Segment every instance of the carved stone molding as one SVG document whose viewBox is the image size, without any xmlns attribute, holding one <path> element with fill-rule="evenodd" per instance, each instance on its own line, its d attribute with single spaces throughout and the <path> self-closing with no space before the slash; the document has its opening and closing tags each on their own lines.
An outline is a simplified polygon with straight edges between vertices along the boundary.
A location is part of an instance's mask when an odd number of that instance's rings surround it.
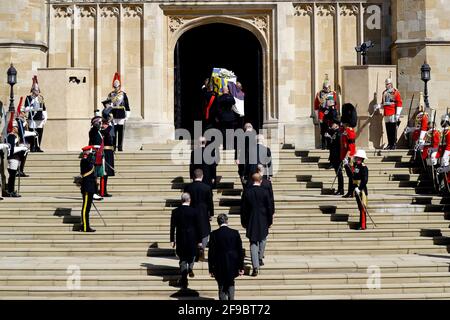
<svg viewBox="0 0 450 320">
<path fill-rule="evenodd" d="M 247 20 L 251 23 L 262 32 L 262 33 L 267 34 L 269 27 L 268 20 L 269 20 L 267 16 L 255 16 Z"/>
<path fill-rule="evenodd" d="M 53 7 L 54 11 L 54 17 L 57 18 L 67 18 L 72 16 L 74 12 L 74 10 L 72 6 L 55 6 Z"/>
<path fill-rule="evenodd" d="M 294 4 L 295 13 L 293 14 L 296 16 L 312 16 L 313 12 L 313 6 L 312 4 L 308 4 L 302 3 L 304 4 Z"/>
<path fill-rule="evenodd" d="M 170 16 L 168 25 L 169 29 L 172 33 L 176 32 L 181 27 L 185 24 L 185 20 L 183 17 L 175 16 Z"/>
<path fill-rule="evenodd" d="M 108 5 L 106 6 L 102 6 L 100 7 L 101 17 L 119 17 L 120 13 L 120 11 L 118 6 L 114 6 Z"/>
<path fill-rule="evenodd" d="M 138 5 L 124 5 L 123 8 L 124 16 L 127 17 L 142 17 L 143 15 L 143 10 L 142 6 Z"/>
<path fill-rule="evenodd" d="M 333 4 L 321 4 L 317 5 L 317 15 L 320 16 L 335 16 L 336 14 L 336 6 Z"/>
<path fill-rule="evenodd" d="M 340 15 L 343 16 L 357 16 L 359 12 L 359 6 L 354 4 L 341 4 L 340 7 Z"/>
<path fill-rule="evenodd" d="M 85 17 L 91 17 L 95 18 L 96 16 L 97 8 L 94 6 L 79 6 L 77 7 L 79 11 L 79 16 L 84 18 Z"/>
</svg>

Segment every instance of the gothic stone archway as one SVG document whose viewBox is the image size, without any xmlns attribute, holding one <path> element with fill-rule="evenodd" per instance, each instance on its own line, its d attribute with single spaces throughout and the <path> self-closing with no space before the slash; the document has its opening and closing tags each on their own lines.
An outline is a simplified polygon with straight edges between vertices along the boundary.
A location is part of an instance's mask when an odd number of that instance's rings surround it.
<svg viewBox="0 0 450 320">
<path fill-rule="evenodd" d="M 264 127 L 268 126 L 272 126 L 277 123 L 278 115 L 278 111 L 274 103 L 274 75 L 272 62 L 273 58 L 272 25 L 272 8 L 255 10 L 250 8 L 247 11 L 245 8 L 233 9 L 226 7 L 221 8 L 201 7 L 193 12 L 192 8 L 188 8 L 169 6 L 162 6 L 167 20 L 167 41 L 166 68 L 167 72 L 166 76 L 168 80 L 166 93 L 168 102 L 167 109 L 169 119 L 174 119 L 174 107 L 175 103 L 174 98 L 174 52 L 177 42 L 184 33 L 191 29 L 204 25 L 215 23 L 221 23 L 236 26 L 250 31 L 259 41 L 262 51 L 262 85 L 263 89 L 262 94 L 262 110 Z"/>
</svg>

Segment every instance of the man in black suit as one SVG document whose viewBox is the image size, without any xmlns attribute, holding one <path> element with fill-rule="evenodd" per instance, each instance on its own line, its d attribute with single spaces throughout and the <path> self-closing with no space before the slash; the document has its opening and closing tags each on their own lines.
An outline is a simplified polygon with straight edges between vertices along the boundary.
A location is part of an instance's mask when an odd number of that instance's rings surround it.
<svg viewBox="0 0 450 320">
<path fill-rule="evenodd" d="M 244 274 L 244 252 L 242 246 L 242 241 L 238 231 L 228 227 L 228 218 L 226 214 L 219 214 L 217 221 L 220 227 L 211 233 L 210 238 L 208 259 L 209 271 L 210 275 L 216 279 L 219 289 L 219 300 L 234 300 L 235 285 L 234 282 L 235 278 Z"/>
<path fill-rule="evenodd" d="M 219 160 L 219 152 L 214 149 L 211 153 L 205 153 L 206 148 L 208 144 L 205 137 L 201 136 L 199 139 L 199 146 L 191 151 L 190 166 L 190 175 L 191 179 L 194 179 L 194 169 L 201 169 L 203 172 L 203 182 L 207 184 L 212 188 L 214 188 L 216 184 L 217 177 L 216 170 Z"/>
<path fill-rule="evenodd" d="M 218 114 L 217 116 L 221 133 L 223 138 L 223 150 L 231 149 L 234 141 L 227 141 L 226 136 L 226 129 L 232 129 L 234 130 L 238 115 L 232 109 L 236 102 L 235 101 L 234 97 L 230 94 L 228 86 L 224 86 L 222 95 L 218 97 Z"/>
<path fill-rule="evenodd" d="M 265 169 L 263 175 L 264 179 L 271 180 L 272 176 L 273 176 L 272 157 L 270 148 L 265 146 L 264 143 L 264 137 L 262 134 L 258 134 L 256 138 L 257 142 L 257 161 L 258 165 L 263 165 L 264 169 Z"/>
<path fill-rule="evenodd" d="M 266 178 L 267 176 L 265 173 L 265 169 L 264 165 L 260 164 L 258 164 L 257 174 L 258 172 L 262 178 L 261 183 L 261 187 L 267 190 L 269 194 L 270 198 L 271 209 L 272 215 L 275 213 L 275 208 L 274 195 L 272 186 L 272 182 L 268 179 Z M 248 185 L 251 186 L 251 184 Z"/>
<path fill-rule="evenodd" d="M 200 231 L 201 237 L 202 249 L 200 255 L 201 258 L 204 258 L 204 251 L 206 248 L 208 242 L 208 238 L 211 231 L 210 221 L 212 220 L 212 216 L 214 216 L 214 209 L 213 196 L 211 187 L 206 184 L 202 182 L 203 178 L 203 171 L 200 169 L 196 169 L 194 172 L 194 181 L 186 186 L 185 185 L 184 192 L 190 193 L 191 203 L 191 207 L 198 209 L 197 213 L 199 216 Z"/>
<path fill-rule="evenodd" d="M 170 241 L 173 248 L 176 248 L 176 253 L 179 258 L 180 262 L 179 261 L 181 275 L 180 284 L 183 288 L 187 288 L 188 284 L 187 274 L 191 279 L 194 275 L 193 270 L 195 258 L 197 254 L 197 246 L 200 246 L 201 236 L 200 237 L 199 227 L 198 214 L 196 209 L 190 207 L 191 199 L 189 193 L 183 193 L 181 197 L 182 205 L 172 211 L 170 227 Z"/>
<path fill-rule="evenodd" d="M 245 190 L 244 191 L 241 202 L 241 224 L 246 230 L 246 235 L 250 242 L 250 250 L 253 269 L 252 276 L 257 276 L 259 272 L 259 268 L 263 265 L 264 252 L 268 233 L 273 221 L 273 211 L 270 198 L 269 191 L 261 186 L 262 177 L 259 173 L 252 174 L 253 185 Z"/>
<path fill-rule="evenodd" d="M 238 167 L 238 172 L 243 188 L 245 188 L 249 182 L 252 175 L 257 172 L 258 156 L 256 138 L 256 133 L 250 123 L 246 123 L 244 126 L 245 135 L 244 136 L 244 140 L 238 140 L 237 145 L 235 151 L 235 160 Z"/>
</svg>

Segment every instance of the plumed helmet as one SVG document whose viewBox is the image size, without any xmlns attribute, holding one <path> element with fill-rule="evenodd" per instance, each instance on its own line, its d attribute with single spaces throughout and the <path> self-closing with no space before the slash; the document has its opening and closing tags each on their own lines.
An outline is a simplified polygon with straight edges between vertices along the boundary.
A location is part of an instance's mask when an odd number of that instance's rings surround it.
<svg viewBox="0 0 450 320">
<path fill-rule="evenodd" d="M 450 123 L 450 118 L 448 114 L 444 114 L 443 116 L 442 114 L 441 121 L 441 126 L 443 127 L 447 127 Z"/>
<path fill-rule="evenodd" d="M 34 91 L 32 90 L 38 90 L 36 91 L 40 92 L 40 89 L 39 89 L 37 76 L 35 76 L 37 75 L 33 76 L 32 80 L 32 84 L 30 92 Z"/>
<path fill-rule="evenodd" d="M 423 112 L 425 111 L 425 107 L 424 98 L 423 92 L 420 92 L 419 97 L 418 110 L 419 112 Z"/>
<path fill-rule="evenodd" d="M 385 81 L 385 85 L 392 84 L 393 83 L 391 78 L 387 78 Z"/>
<path fill-rule="evenodd" d="M 112 86 L 113 88 L 117 88 L 121 86 L 121 82 L 120 75 L 117 71 L 114 75 L 113 82 L 112 81 Z"/>
<path fill-rule="evenodd" d="M 330 88 L 331 86 L 329 79 L 329 78 L 328 74 L 325 74 L 325 78 L 323 84 L 323 88 Z"/>
</svg>

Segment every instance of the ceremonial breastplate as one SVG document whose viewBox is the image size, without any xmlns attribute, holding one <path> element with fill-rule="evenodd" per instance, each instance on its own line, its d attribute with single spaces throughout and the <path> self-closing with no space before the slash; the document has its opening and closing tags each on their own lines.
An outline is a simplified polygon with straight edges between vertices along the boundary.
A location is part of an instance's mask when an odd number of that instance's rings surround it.
<svg viewBox="0 0 450 320">
<path fill-rule="evenodd" d="M 111 100 L 113 108 L 119 107 L 122 106 L 124 99 L 124 95 L 121 91 L 117 93 L 113 92 L 111 94 Z"/>
<path fill-rule="evenodd" d="M 385 91 L 383 96 L 383 100 L 385 104 L 389 104 L 393 102 L 394 102 L 394 98 L 393 96 L 394 92 Z"/>
</svg>

